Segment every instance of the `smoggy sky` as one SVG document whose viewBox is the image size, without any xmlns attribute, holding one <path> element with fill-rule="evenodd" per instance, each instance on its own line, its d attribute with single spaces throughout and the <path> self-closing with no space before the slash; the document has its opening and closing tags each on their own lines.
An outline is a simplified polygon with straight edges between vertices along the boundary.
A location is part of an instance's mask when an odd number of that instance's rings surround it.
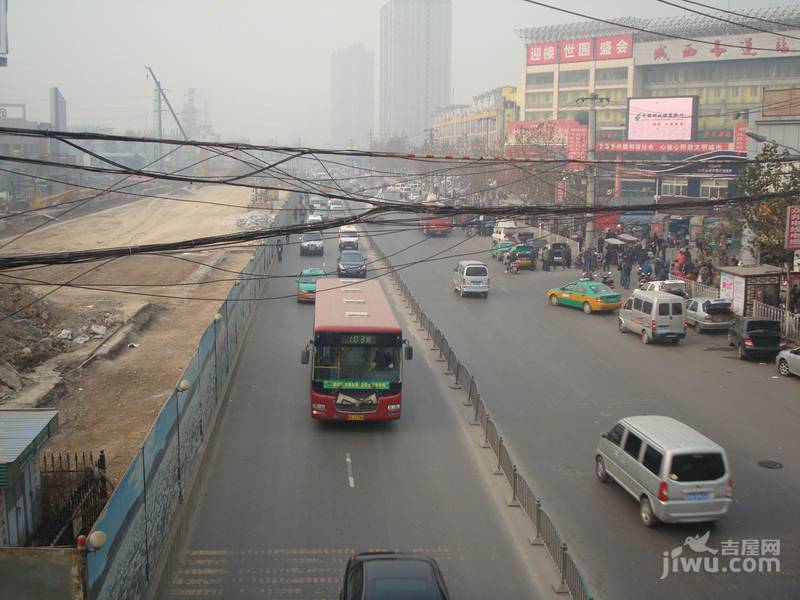
<svg viewBox="0 0 800 600">
<path fill-rule="evenodd" d="M 49 121 L 47 89 L 57 85 L 66 99 L 69 127 L 88 125 L 113 127 L 118 134 L 130 129 L 149 134 L 153 130 L 152 82 L 145 77 L 145 64 L 152 67 L 163 84 L 176 110 L 180 113 L 186 88 L 197 87 L 200 109 L 207 108 L 208 119 L 223 139 L 246 138 L 254 142 L 295 142 L 299 136 L 304 144 L 325 144 L 328 138 L 329 68 L 331 51 L 359 40 L 374 50 L 377 67 L 379 42 L 379 10 L 386 0 L 75 0 L 9 0 L 8 23 L 10 45 L 7 68 L 0 68 L 0 103 L 27 103 L 28 119 Z M 578 20 L 572 17 L 516 0 L 453 0 L 453 75 L 454 101 L 469 104 L 473 95 L 501 85 L 517 85 L 522 76 L 525 49 L 516 29 Z M 674 15 L 682 12 L 653 0 L 571 1 L 551 0 L 556 5 L 602 17 Z M 730 10 L 775 5 L 766 0 L 705 1 Z M 175 128 L 165 114 L 165 136 Z"/>
</svg>

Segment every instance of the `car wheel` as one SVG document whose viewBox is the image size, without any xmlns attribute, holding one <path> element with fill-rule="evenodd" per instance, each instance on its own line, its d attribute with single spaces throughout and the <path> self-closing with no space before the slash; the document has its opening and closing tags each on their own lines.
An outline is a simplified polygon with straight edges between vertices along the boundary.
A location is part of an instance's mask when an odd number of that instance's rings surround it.
<svg viewBox="0 0 800 600">
<path fill-rule="evenodd" d="M 647 334 L 646 330 L 642 330 L 641 337 L 642 341 L 645 345 L 650 344 L 651 341 Z"/>
<path fill-rule="evenodd" d="M 598 480 L 602 483 L 606 483 L 610 480 L 606 470 L 603 458 L 601 456 L 597 456 L 596 459 L 595 473 Z"/>
<path fill-rule="evenodd" d="M 702 327 L 699 323 L 695 322 L 694 326 L 696 333 L 701 334 L 705 331 L 703 329 Z"/>
<path fill-rule="evenodd" d="M 669 341 L 674 345 L 680 344 L 679 343 L 681 338 L 673 338 Z"/>
<path fill-rule="evenodd" d="M 554 294 L 550 296 L 550 302 L 552 306 L 557 306 L 559 305 L 559 301 L 558 297 Z"/>
<path fill-rule="evenodd" d="M 778 364 L 778 371 L 781 375 L 788 378 L 791 374 L 788 363 L 785 359 L 781 359 Z"/>
<path fill-rule="evenodd" d="M 488 298 L 489 292 L 487 291 L 482 293 L 484 298 Z"/>
<path fill-rule="evenodd" d="M 459 291 L 459 296 L 463 298 L 464 297 L 464 293 L 463 286 Z"/>
<path fill-rule="evenodd" d="M 640 518 L 642 523 L 645 527 L 652 528 L 657 524 L 657 517 L 653 514 L 651 502 L 647 497 L 643 497 L 640 501 Z"/>
<path fill-rule="evenodd" d="M 583 312 L 588 315 L 592 313 L 592 309 L 590 304 L 588 302 L 584 302 L 583 305 Z"/>
<path fill-rule="evenodd" d="M 622 319 L 619 319 L 618 322 L 618 331 L 623 334 L 626 333 L 626 328 L 624 323 Z"/>
<path fill-rule="evenodd" d="M 737 350 L 738 358 L 741 360 L 747 360 L 748 357 L 744 348 L 744 344 L 740 344 L 737 346 Z"/>
</svg>

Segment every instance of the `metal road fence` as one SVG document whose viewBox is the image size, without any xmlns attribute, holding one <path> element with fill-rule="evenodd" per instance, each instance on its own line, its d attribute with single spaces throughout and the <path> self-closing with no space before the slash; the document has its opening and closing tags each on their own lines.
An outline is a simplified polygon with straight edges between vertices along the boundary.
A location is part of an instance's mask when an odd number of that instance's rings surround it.
<svg viewBox="0 0 800 600">
<path fill-rule="evenodd" d="M 414 319 L 426 333 L 427 339 L 431 340 L 431 350 L 438 353 L 437 362 L 445 363 L 445 374 L 453 377 L 452 388 L 464 392 L 464 405 L 473 406 L 473 425 L 482 427 L 484 433 L 482 446 L 492 449 L 497 459 L 496 473 L 504 475 L 512 491 L 510 506 L 520 506 L 530 520 L 535 533 L 530 543 L 546 547 L 561 576 L 557 591 L 568 592 L 574 600 L 593 600 L 590 591 L 563 539 L 551 518 L 542 507 L 541 499 L 535 495 L 531 486 L 519 472 L 512 460 L 510 452 L 487 408 L 486 402 L 480 393 L 477 382 L 467 367 L 459 361 L 455 352 L 445 336 L 423 309 L 417 299 L 376 242 L 367 234 L 372 247 L 377 255 L 386 265 Z"/>
<path fill-rule="evenodd" d="M 781 328 L 782 336 L 788 340 L 796 342 L 800 342 L 800 314 L 791 312 L 774 307 L 758 301 L 753 301 L 753 316 L 761 318 L 767 318 L 777 320 L 781 322 Z"/>
<path fill-rule="evenodd" d="M 269 271 L 275 256 L 274 245 L 261 245 L 219 308 L 214 321 L 205 330 L 195 353 L 157 417 L 145 440 L 92 529 L 106 533 L 107 543 L 101 548 L 88 554 L 87 580 L 90 600 L 135 600 L 140 598 L 156 574 L 158 561 L 168 558 L 166 540 L 179 508 L 199 469 L 206 440 L 214 425 L 251 317 L 257 305 L 252 300 L 266 295 Z M 278 217 L 281 223 L 288 221 L 287 210 Z"/>
</svg>

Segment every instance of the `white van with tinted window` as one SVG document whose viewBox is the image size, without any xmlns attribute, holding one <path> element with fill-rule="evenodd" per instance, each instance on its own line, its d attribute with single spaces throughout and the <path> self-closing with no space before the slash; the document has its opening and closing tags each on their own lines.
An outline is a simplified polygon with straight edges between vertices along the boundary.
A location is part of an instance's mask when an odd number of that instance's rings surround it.
<svg viewBox="0 0 800 600">
<path fill-rule="evenodd" d="M 478 261 L 460 261 L 454 270 L 453 283 L 453 291 L 459 293 L 462 297 L 468 294 L 481 294 L 484 298 L 488 296 L 490 282 L 488 269 L 485 263 Z"/>
<path fill-rule="evenodd" d="M 630 296 L 619 310 L 618 317 L 618 326 L 620 333 L 631 332 L 640 336 L 643 343 L 648 344 L 654 341 L 667 340 L 677 345 L 686 335 L 687 325 L 685 318 L 684 302 L 682 298 L 673 294 L 661 291 L 648 292 L 637 290 Z"/>
<path fill-rule="evenodd" d="M 714 521 L 724 516 L 732 504 L 732 481 L 725 449 L 689 426 L 670 417 L 649 415 L 623 418 L 607 432 L 603 432 L 595 450 L 595 473 L 598 480 L 604 483 L 613 480 L 638 501 L 641 522 L 651 528 L 660 521 L 669 523 Z"/>
</svg>

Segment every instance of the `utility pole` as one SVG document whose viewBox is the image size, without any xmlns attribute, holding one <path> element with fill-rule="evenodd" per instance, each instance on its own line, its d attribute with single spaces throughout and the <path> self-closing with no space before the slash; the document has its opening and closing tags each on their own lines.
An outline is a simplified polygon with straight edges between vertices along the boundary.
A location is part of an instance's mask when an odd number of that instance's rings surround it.
<svg viewBox="0 0 800 600">
<path fill-rule="evenodd" d="M 589 104 L 588 117 L 588 140 L 587 159 L 588 163 L 587 177 L 586 200 L 587 208 L 592 208 L 595 204 L 596 171 L 594 163 L 595 159 L 596 139 L 596 110 L 597 102 L 608 102 L 610 98 L 604 97 L 600 97 L 597 92 L 593 92 L 588 96 L 577 99 L 580 105 L 587 100 Z M 589 213 L 586 225 L 586 233 L 584 243 L 584 248 L 592 248 L 594 244 L 594 218 L 593 213 Z"/>
</svg>

